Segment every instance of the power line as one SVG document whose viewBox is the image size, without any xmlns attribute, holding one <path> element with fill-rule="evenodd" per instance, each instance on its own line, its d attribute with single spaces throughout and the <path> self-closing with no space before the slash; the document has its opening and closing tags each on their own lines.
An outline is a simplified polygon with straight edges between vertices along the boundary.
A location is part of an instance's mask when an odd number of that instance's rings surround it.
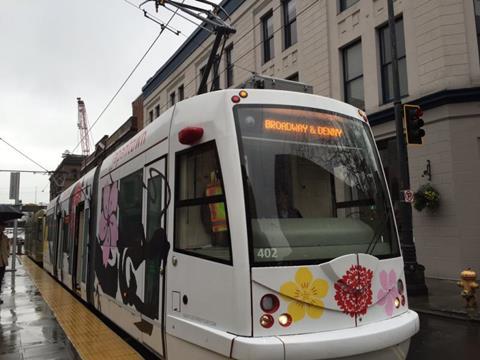
<svg viewBox="0 0 480 360">
<path fill-rule="evenodd" d="M 232 66 L 238 67 L 240 69 L 253 74 L 256 71 L 249 70 L 242 67 L 237 64 L 236 63 L 247 55 L 255 50 L 259 46 L 263 44 L 263 41 L 258 42 L 260 43 L 255 44 L 252 48 L 248 50 L 233 61 L 232 62 Z M 235 39 L 237 43 L 246 36 L 250 33 L 258 26 L 263 23 L 260 21 L 238 39 Z M 314 5 L 318 3 L 318 0 L 317 0 L 305 8 L 297 14 L 297 18 L 299 17 L 308 10 Z M 187 83 L 184 87 L 186 89 L 195 81 L 199 78 L 201 74 L 197 74 L 191 81 Z M 166 103 L 160 107 L 161 112 L 162 111 L 169 106 L 168 99 Z M 271 34 L 275 34 L 283 29 L 284 26 L 281 26 L 276 30 Z M 224 73 L 228 69 L 224 68 L 218 75 L 219 76 Z M 273 13 L 282 6 L 280 5 L 273 9 Z M 214 79 L 213 79 L 208 82 L 208 85 L 212 83 Z M 195 43 L 200 47 L 204 44 Z"/>
<path fill-rule="evenodd" d="M 170 17 L 165 26 L 161 27 L 160 32 L 137 63 L 124 81 L 120 87 L 115 93 L 97 118 L 89 128 L 88 134 L 100 119 L 112 103 L 128 81 L 134 73 L 144 59 L 153 47 L 164 31 L 169 25 L 169 24 L 175 16 L 178 10 Z M 76 150 L 81 143 L 81 140 L 73 149 L 71 152 L 72 154 Z M 185 1 L 183 0 L 182 4 Z"/>
<path fill-rule="evenodd" d="M 26 158 L 44 170 L 48 173 L 49 172 L 51 172 L 48 170 L 40 164 L 31 158 L 15 147 L 2 138 L 0 138 L 1 142 L 2 141 L 17 152 L 19 153 Z"/>
<path fill-rule="evenodd" d="M 0 169 L 0 173 L 3 172 L 15 172 L 28 173 L 37 174 L 41 174 L 46 175 L 44 174 L 48 174 L 51 172 L 43 171 L 27 170 L 9 169 Z"/>
<path fill-rule="evenodd" d="M 142 12 L 146 18 L 148 18 L 162 27 L 166 27 L 166 24 L 160 19 L 154 15 L 128 0 L 122 0 L 125 2 L 129 5 Z M 170 31 L 176 35 L 182 34 L 183 35 L 182 31 L 172 26 L 168 26 L 168 30 Z M 181 14 L 176 14 L 179 15 Z"/>
</svg>

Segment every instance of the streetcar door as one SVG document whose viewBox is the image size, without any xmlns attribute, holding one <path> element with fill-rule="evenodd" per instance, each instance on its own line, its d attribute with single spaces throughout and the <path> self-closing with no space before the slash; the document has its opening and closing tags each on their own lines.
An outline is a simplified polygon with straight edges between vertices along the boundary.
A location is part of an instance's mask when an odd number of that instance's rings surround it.
<svg viewBox="0 0 480 360">
<path fill-rule="evenodd" d="M 163 355 L 164 331 L 164 313 L 163 309 L 165 281 L 165 262 L 168 255 L 169 245 L 166 235 L 166 208 L 170 200 L 170 193 L 167 189 L 166 180 L 166 156 L 147 165 L 144 172 L 144 206 L 145 241 L 144 250 L 145 268 L 143 296 L 144 298 L 144 308 L 142 312 L 142 318 L 146 327 L 143 333 L 143 341 L 158 352 Z M 162 339 L 162 345 L 158 346 L 158 339 Z"/>
<path fill-rule="evenodd" d="M 72 279 L 73 283 L 72 289 L 77 292 L 80 292 L 81 274 L 82 265 L 83 259 L 83 251 L 85 214 L 84 204 L 82 201 L 77 207 L 75 214 L 75 222 L 74 245 L 73 254 L 74 260 L 73 264 Z"/>
<path fill-rule="evenodd" d="M 186 329 L 185 321 L 191 321 L 199 326 L 215 326 L 219 329 L 230 329 L 235 320 L 235 305 L 240 303 L 235 295 L 237 282 L 234 273 L 226 200 L 222 172 L 220 167 L 216 143 L 212 141 L 175 153 L 175 169 L 174 212 L 173 222 L 168 224 L 170 229 L 173 224 L 173 247 L 167 263 L 168 279 L 168 288 L 166 308 L 167 316 L 166 328 L 169 334 L 193 342 L 191 336 L 196 332 L 184 333 L 182 329 Z M 179 346 L 173 342 L 172 337 L 168 337 L 168 356 L 180 357 Z"/>
</svg>

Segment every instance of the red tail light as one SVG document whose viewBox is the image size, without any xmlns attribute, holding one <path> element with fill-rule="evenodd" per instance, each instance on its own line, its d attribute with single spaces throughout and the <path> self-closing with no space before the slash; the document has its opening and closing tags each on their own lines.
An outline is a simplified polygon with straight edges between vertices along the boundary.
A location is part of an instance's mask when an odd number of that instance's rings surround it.
<svg viewBox="0 0 480 360">
<path fill-rule="evenodd" d="M 267 314 L 265 314 L 261 316 L 260 321 L 261 326 L 265 328 L 270 328 L 272 327 L 274 323 L 274 319 L 271 315 Z"/>
<path fill-rule="evenodd" d="M 278 310 L 280 304 L 279 301 L 278 297 L 272 294 L 268 294 L 263 296 L 260 302 L 260 305 L 263 311 L 267 313 L 273 313 Z"/>
<path fill-rule="evenodd" d="M 203 128 L 197 127 L 186 127 L 179 132 L 178 137 L 180 143 L 186 145 L 191 145 L 195 143 L 200 140 L 203 135 L 204 131 Z"/>
</svg>

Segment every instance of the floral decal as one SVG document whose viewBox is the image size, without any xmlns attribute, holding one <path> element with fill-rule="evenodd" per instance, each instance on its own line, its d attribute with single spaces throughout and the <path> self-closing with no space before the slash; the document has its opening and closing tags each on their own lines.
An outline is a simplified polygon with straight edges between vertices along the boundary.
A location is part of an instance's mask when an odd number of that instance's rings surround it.
<svg viewBox="0 0 480 360">
<path fill-rule="evenodd" d="M 345 313 L 353 317 L 366 314 L 368 307 L 372 302 L 372 295 L 371 284 L 373 275 L 373 271 L 359 265 L 353 265 L 346 273 L 344 276 L 335 283 L 334 287 L 336 291 L 335 298 L 338 305 L 343 311 Z"/>
<path fill-rule="evenodd" d="M 288 308 L 288 313 L 291 315 L 294 322 L 302 320 L 306 314 L 311 318 L 316 319 L 322 316 L 324 303 L 323 304 L 322 298 L 326 296 L 328 292 L 328 281 L 321 279 L 314 279 L 310 270 L 305 267 L 300 267 L 295 274 L 295 281 L 290 281 L 283 284 L 280 289 L 280 293 L 288 298 L 289 303 Z"/>
<path fill-rule="evenodd" d="M 117 246 L 118 236 L 117 211 L 118 199 L 118 190 L 116 182 L 114 182 L 110 185 L 103 187 L 102 206 L 100 221 L 99 238 L 101 242 L 103 264 L 106 268 L 110 257 L 111 249 Z"/>
<path fill-rule="evenodd" d="M 391 270 L 387 275 L 387 271 L 380 271 L 380 283 L 382 288 L 378 291 L 377 296 L 377 300 L 380 305 L 384 305 L 385 309 L 385 313 L 389 316 L 393 314 L 395 298 L 399 295 L 397 287 L 397 276 L 394 270 Z"/>
</svg>

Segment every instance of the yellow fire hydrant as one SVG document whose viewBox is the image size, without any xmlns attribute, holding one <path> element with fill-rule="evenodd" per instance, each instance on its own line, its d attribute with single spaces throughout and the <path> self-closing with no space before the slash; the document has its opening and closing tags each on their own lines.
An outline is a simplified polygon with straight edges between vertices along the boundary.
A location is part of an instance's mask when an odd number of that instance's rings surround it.
<svg viewBox="0 0 480 360">
<path fill-rule="evenodd" d="M 479 285 L 476 281 L 477 273 L 469 268 L 461 272 L 461 281 L 457 281 L 457 286 L 462 287 L 461 296 L 467 301 L 466 308 L 474 308 L 478 305 L 476 303 L 475 292 Z"/>
</svg>

